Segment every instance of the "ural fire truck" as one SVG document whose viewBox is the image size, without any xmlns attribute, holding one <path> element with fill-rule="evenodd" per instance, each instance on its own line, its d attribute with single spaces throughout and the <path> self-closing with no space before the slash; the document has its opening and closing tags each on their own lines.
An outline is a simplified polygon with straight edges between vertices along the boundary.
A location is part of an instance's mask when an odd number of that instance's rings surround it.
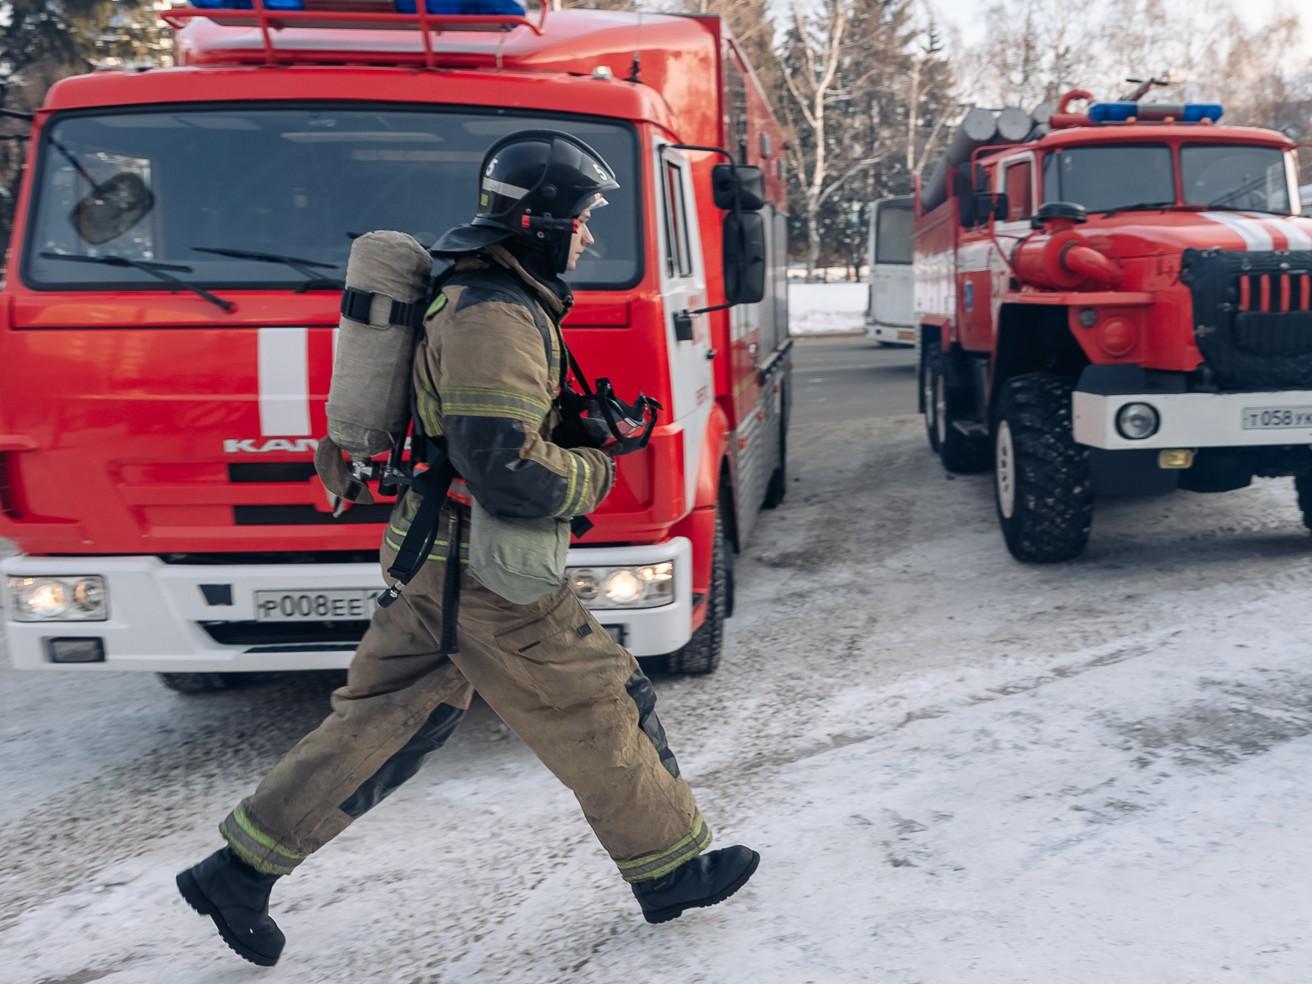
<svg viewBox="0 0 1312 984">
<path fill-rule="evenodd" d="M 672 671 L 713 671 L 733 598 L 733 554 L 747 542 L 761 509 L 783 499 L 791 362 L 786 313 L 784 180 L 781 133 L 747 61 L 717 18 L 525 10 L 507 1 L 451 14 L 449 2 L 343 5 L 279 0 L 208 0 L 204 8 L 175 8 L 177 68 L 95 73 L 57 83 L 36 116 L 0 312 L 0 532 L 23 552 L 4 562 L 7 648 L 16 667 L 153 670 L 178 691 L 223 688 L 240 672 L 345 667 L 368 622 L 381 579 L 376 556 L 391 502 L 334 513 L 311 465 L 330 382 L 342 276 L 353 237 L 374 229 L 399 229 L 426 243 L 473 213 L 481 155 L 502 135 L 526 127 L 562 128 L 598 148 L 624 184 L 592 222 L 598 241 L 571 277 L 577 301 L 565 324 L 567 341 L 588 373 L 612 377 L 619 392 L 645 392 L 667 408 L 648 448 L 620 461 L 617 485 L 567 561 L 574 590 L 636 656 L 668 656 Z"/>
<path fill-rule="evenodd" d="M 1278 131 L 1217 125 L 1223 109 L 1215 105 L 1154 105 L 1141 101 L 1142 89 L 1130 101 L 1096 103 L 1087 91 L 1070 92 L 1048 121 L 1026 121 L 1033 132 L 1007 143 L 989 112 L 972 110 L 938 167 L 918 184 L 915 239 L 916 308 L 921 335 L 920 402 L 931 446 L 951 472 L 994 469 L 997 512 L 1008 550 L 1023 561 L 1048 562 L 1076 558 L 1088 542 L 1097 497 L 1239 490 L 1258 477 L 1294 476 L 1305 522 L 1312 522 L 1312 222 L 1301 217 L 1295 143 Z"/>
</svg>

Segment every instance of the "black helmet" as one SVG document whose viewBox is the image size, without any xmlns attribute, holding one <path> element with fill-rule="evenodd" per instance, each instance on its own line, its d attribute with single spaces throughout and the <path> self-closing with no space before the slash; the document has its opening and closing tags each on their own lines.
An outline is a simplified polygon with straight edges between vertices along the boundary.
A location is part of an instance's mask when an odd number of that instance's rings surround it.
<svg viewBox="0 0 1312 984">
<path fill-rule="evenodd" d="M 564 272 L 568 263 L 570 242 L 580 214 L 607 204 L 601 193 L 620 187 L 611 168 L 595 150 L 571 134 L 549 130 L 527 130 L 510 134 L 496 142 L 485 155 L 481 170 L 478 213 L 471 223 L 448 230 L 433 248 L 436 254 L 452 256 L 470 252 L 516 237 L 546 253 L 553 272 Z"/>
</svg>

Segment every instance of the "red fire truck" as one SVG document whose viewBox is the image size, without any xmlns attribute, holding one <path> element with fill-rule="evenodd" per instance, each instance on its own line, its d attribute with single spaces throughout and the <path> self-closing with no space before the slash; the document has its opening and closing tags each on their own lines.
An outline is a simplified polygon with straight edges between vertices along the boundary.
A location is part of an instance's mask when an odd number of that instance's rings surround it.
<svg viewBox="0 0 1312 984">
<path fill-rule="evenodd" d="M 1312 222 L 1301 217 L 1295 143 L 1277 131 L 1216 125 L 1223 107 L 1203 104 L 1155 105 L 1139 101 L 1142 89 L 1128 101 L 1096 103 L 1088 92 L 1069 92 L 1049 120 L 1026 121 L 1030 134 L 1007 143 L 981 109 L 967 117 L 939 167 L 918 186 L 915 240 L 916 305 L 921 334 L 921 405 L 931 445 L 951 472 L 994 469 L 997 512 L 1008 549 L 1021 561 L 1060 561 L 1078 556 L 1088 543 L 1096 497 L 1187 491 L 1218 492 L 1247 487 L 1255 477 L 1294 476 L 1306 523 L 1312 519 Z"/>
<path fill-rule="evenodd" d="M 427 243 L 473 212 L 481 155 L 504 133 L 546 126 L 578 134 L 611 161 L 624 185 L 592 222 L 598 242 L 571 276 L 578 300 L 566 322 L 566 340 L 590 374 L 611 376 L 618 392 L 650 394 L 667 408 L 647 450 L 622 459 L 616 487 L 568 559 L 574 590 L 636 656 L 667 656 L 672 671 L 713 671 L 733 598 L 733 554 L 746 543 L 761 509 L 783 499 L 791 364 L 785 292 L 785 196 L 781 133 L 747 61 L 717 18 L 523 10 L 510 0 L 358 5 L 273 0 L 210 0 L 165 14 L 176 31 L 177 68 L 100 72 L 59 82 L 36 115 L 0 313 L 0 532 L 22 550 L 4 562 L 8 648 L 16 667 L 153 670 L 179 691 L 228 687 L 237 672 L 345 667 L 371 615 L 387 501 L 336 517 L 311 464 L 330 382 L 342 276 L 353 237 L 373 229 L 400 229 Z"/>
</svg>

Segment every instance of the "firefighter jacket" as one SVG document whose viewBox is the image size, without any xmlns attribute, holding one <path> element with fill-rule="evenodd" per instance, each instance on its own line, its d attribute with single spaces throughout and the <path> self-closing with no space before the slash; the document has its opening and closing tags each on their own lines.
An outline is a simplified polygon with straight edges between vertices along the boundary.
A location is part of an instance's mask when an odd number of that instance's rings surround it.
<svg viewBox="0 0 1312 984">
<path fill-rule="evenodd" d="M 559 322 L 568 308 L 568 299 L 533 277 L 514 256 L 496 244 L 476 256 L 461 259 L 425 316 L 425 340 L 415 359 L 414 378 L 418 417 L 427 436 L 445 438 L 449 459 L 481 507 L 494 516 L 567 519 L 593 511 L 610 491 L 616 473 L 613 458 L 596 448 L 564 448 L 553 443 L 550 435 L 560 420 L 556 402 L 565 378 L 567 360 Z M 406 496 L 387 535 L 389 544 L 398 549 L 419 504 Z"/>
</svg>

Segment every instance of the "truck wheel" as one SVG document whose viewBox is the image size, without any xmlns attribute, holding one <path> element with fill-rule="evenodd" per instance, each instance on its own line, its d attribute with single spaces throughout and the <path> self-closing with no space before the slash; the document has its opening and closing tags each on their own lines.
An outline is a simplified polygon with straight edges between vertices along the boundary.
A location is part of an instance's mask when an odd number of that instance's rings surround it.
<svg viewBox="0 0 1312 984">
<path fill-rule="evenodd" d="M 1312 473 L 1305 473 L 1295 478 L 1295 485 L 1298 503 L 1305 527 L 1312 531 Z"/>
<path fill-rule="evenodd" d="M 717 507 L 714 539 L 711 582 L 705 620 L 686 645 L 667 657 L 667 672 L 675 674 L 710 674 L 719 666 L 723 643 L 724 625 L 727 615 L 731 566 L 731 550 L 725 530 L 721 509 Z"/>
<path fill-rule="evenodd" d="M 930 387 L 927 396 L 927 407 L 932 406 L 935 432 L 933 444 L 938 451 L 945 468 L 950 472 L 961 474 L 985 471 L 990 465 L 990 449 L 986 433 L 972 434 L 966 433 L 954 426 L 959 414 L 954 406 L 955 400 L 947 385 L 946 358 L 940 351 L 929 368 Z"/>
<path fill-rule="evenodd" d="M 924 407 L 923 411 L 928 441 L 931 449 L 936 454 L 940 453 L 940 432 L 937 417 L 937 404 L 935 399 L 934 374 L 939 362 L 940 347 L 937 341 L 926 341 L 923 347 L 920 374 L 921 398 Z"/>
<path fill-rule="evenodd" d="M 1002 391 L 994 430 L 995 494 L 998 515 L 1007 548 L 1017 560 L 1048 564 L 1078 557 L 1087 547 L 1092 524 L 1093 498 L 1087 450 L 1074 441 L 1072 430 L 1072 384 L 1068 379 L 1048 373 L 1032 373 L 1010 379 Z"/>
<path fill-rule="evenodd" d="M 787 490 L 787 429 L 781 422 L 780 429 L 780 452 L 779 463 L 772 473 L 767 486 L 765 497 L 763 501 L 763 509 L 774 509 L 783 503 Z"/>
<path fill-rule="evenodd" d="M 161 681 L 168 689 L 185 694 L 194 694 L 221 691 L 231 689 L 238 685 L 240 674 L 230 673 L 157 673 Z"/>
</svg>

